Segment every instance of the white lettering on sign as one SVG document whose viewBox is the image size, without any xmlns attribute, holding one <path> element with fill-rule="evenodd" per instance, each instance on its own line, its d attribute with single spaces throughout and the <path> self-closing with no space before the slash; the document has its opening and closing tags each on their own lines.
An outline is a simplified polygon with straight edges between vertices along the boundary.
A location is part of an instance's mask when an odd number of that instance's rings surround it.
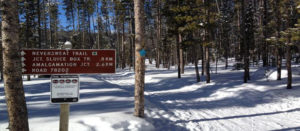
<svg viewBox="0 0 300 131">
<path fill-rule="evenodd" d="M 67 50 L 42 49 L 36 50 L 26 49 L 22 51 L 22 73 L 25 74 L 73 74 L 77 73 L 81 74 L 108 73 L 114 73 L 115 71 L 116 60 L 116 56 L 115 50 L 83 50 L 85 49 L 71 50 L 73 49 Z"/>
<path fill-rule="evenodd" d="M 87 56 L 88 55 L 87 52 L 83 51 L 75 51 L 74 50 L 73 55 L 78 56 Z"/>
<path fill-rule="evenodd" d="M 43 61 L 43 58 L 41 57 L 33 57 L 33 61 Z"/>
<path fill-rule="evenodd" d="M 77 65 L 77 63 L 32 63 L 32 67 L 76 67 Z"/>
<path fill-rule="evenodd" d="M 68 73 L 69 72 L 69 68 L 51 68 L 50 71 L 52 73 Z"/>
<path fill-rule="evenodd" d="M 80 66 L 82 66 L 86 67 L 90 65 L 90 63 L 86 62 L 82 62 Z"/>
<path fill-rule="evenodd" d="M 65 56 L 69 55 L 69 52 L 67 51 L 33 51 L 32 54 L 34 56 L 52 56 L 56 55 L 59 56 Z"/>
<path fill-rule="evenodd" d="M 45 68 L 32 68 L 32 71 L 33 73 L 38 72 L 47 72 L 47 69 Z"/>
<path fill-rule="evenodd" d="M 91 60 L 90 57 L 84 57 L 84 61 L 90 61 Z"/>
<path fill-rule="evenodd" d="M 110 67 L 114 66 L 113 63 L 114 62 L 109 62 L 99 63 L 100 62 L 96 63 L 96 67 Z"/>
<path fill-rule="evenodd" d="M 58 61 L 56 62 L 61 61 L 66 61 L 66 57 L 46 57 L 46 61 L 56 61 L 54 62 Z"/>
<path fill-rule="evenodd" d="M 113 57 L 101 57 L 100 60 L 103 61 L 113 61 Z"/>
<path fill-rule="evenodd" d="M 70 57 L 70 61 L 80 61 L 81 60 L 80 57 Z"/>
</svg>

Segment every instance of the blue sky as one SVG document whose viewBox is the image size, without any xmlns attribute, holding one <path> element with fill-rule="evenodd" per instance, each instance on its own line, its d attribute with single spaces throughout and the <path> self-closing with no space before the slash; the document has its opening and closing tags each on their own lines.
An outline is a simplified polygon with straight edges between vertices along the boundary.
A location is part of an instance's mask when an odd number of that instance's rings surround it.
<svg viewBox="0 0 300 131">
<path fill-rule="evenodd" d="M 59 21 L 61 26 L 65 28 L 69 25 L 69 24 L 65 15 L 65 10 L 62 8 L 64 8 L 63 5 L 63 0 L 59 0 L 59 4 L 60 3 L 58 6 L 59 10 Z"/>
</svg>

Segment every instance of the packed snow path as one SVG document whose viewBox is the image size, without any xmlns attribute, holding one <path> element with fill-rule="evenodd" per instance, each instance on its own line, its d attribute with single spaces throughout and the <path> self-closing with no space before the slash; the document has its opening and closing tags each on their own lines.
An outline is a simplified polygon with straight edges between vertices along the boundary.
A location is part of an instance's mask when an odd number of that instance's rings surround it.
<svg viewBox="0 0 300 131">
<path fill-rule="evenodd" d="M 161 70 L 148 70 L 146 73 L 146 85 L 145 89 L 147 120 L 151 122 L 157 130 L 255 130 L 273 130 L 296 129 L 300 130 L 300 77 L 299 66 L 294 66 L 293 83 L 294 89 L 290 90 L 285 89 L 286 84 L 286 71 L 283 69 L 283 80 L 276 82 L 276 72 L 271 69 L 267 80 L 265 76 L 265 69 L 257 69 L 253 67 L 251 71 L 252 80 L 245 84 L 243 82 L 243 71 L 224 70 L 224 68 L 216 74 L 212 73 L 212 82 L 208 84 L 204 82 L 196 83 L 193 67 L 187 67 L 186 72 L 181 79 L 177 79 L 177 71 Z M 124 86 L 132 87 L 131 76 L 126 76 L 118 80 L 106 78 L 108 82 Z M 203 82 L 205 77 L 201 77 Z M 124 74 L 123 72 L 116 75 Z"/>
<path fill-rule="evenodd" d="M 225 70 L 224 67 L 219 67 L 218 74 L 216 74 L 212 71 L 212 81 L 208 84 L 204 83 L 205 77 L 201 77 L 201 82 L 196 84 L 195 74 L 193 66 L 187 66 L 185 72 L 180 80 L 177 77 L 177 72 L 174 68 L 170 70 L 164 69 L 155 69 L 153 65 L 147 65 L 145 82 L 146 116 L 144 120 L 133 116 L 134 97 L 134 72 L 127 70 L 119 70 L 116 74 L 102 75 L 81 75 L 81 79 L 80 102 L 71 105 L 70 123 L 70 130 L 75 131 L 130 130 L 145 130 L 172 131 L 199 130 L 242 131 L 247 130 L 251 131 L 266 130 L 300 130 L 300 65 L 293 65 L 293 89 L 289 90 L 285 89 L 286 84 L 286 71 L 283 69 L 283 79 L 277 82 L 275 68 L 271 68 L 266 76 L 264 68 L 251 67 L 251 79 L 248 84 L 242 82 L 243 71 L 232 70 L 231 68 Z M 30 129 L 33 131 L 58 131 L 59 105 L 49 103 L 49 79 L 34 79 L 36 80 L 24 82 L 30 121 Z M 0 130 L 5 131 L 7 126 L 7 115 L 2 84 L 0 90 Z"/>
</svg>

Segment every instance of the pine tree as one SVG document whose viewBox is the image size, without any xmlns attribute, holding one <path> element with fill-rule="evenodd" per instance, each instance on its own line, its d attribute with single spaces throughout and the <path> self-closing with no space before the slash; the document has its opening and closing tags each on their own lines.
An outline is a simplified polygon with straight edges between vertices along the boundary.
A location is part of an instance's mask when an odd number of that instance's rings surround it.
<svg viewBox="0 0 300 131">
<path fill-rule="evenodd" d="M 262 51 L 263 55 L 263 65 L 264 67 L 269 66 L 269 59 L 268 61 L 269 57 L 268 55 L 269 49 L 269 47 L 268 47 L 266 39 L 269 37 L 267 33 L 267 25 L 269 21 L 268 15 L 269 17 L 268 10 L 268 0 L 263 0 L 263 37 L 264 35 L 263 44 L 263 51 L 262 49 L 263 53 Z"/>
<path fill-rule="evenodd" d="M 205 22 L 204 26 L 205 28 L 205 42 L 203 46 L 204 46 L 205 53 L 205 67 L 206 79 L 206 83 L 210 83 L 211 78 L 210 77 L 210 65 L 211 49 L 215 44 L 215 40 L 214 35 L 213 35 L 215 30 L 214 29 L 216 26 L 216 20 L 218 17 L 216 11 L 217 13 L 216 3 L 214 3 L 209 0 L 205 0 L 204 2 L 205 16 L 204 20 Z"/>
<path fill-rule="evenodd" d="M 161 27 L 162 23 L 161 16 L 162 18 L 161 13 L 161 2 L 162 4 L 161 0 L 156 0 L 156 14 L 157 12 L 156 17 L 156 35 L 157 33 L 156 38 L 156 68 L 159 68 L 161 60 L 161 48 L 160 50 L 161 46 L 160 48 L 161 42 Z"/>
<path fill-rule="evenodd" d="M 297 6 L 295 2 L 291 1 L 287 1 L 286 4 L 287 7 L 291 7 L 290 8 L 286 8 L 286 16 L 287 22 L 286 24 L 288 28 L 286 29 L 287 30 L 281 31 L 281 36 L 280 41 L 284 43 L 284 45 L 286 48 L 286 65 L 288 73 L 287 84 L 287 89 L 292 89 L 292 68 L 291 64 L 292 50 L 291 52 L 292 46 L 293 46 L 298 43 L 299 43 L 300 39 L 299 34 L 300 34 L 299 25 L 299 18 L 298 20 L 298 24 L 296 24 L 296 19 L 293 18 L 297 18 L 296 16 L 300 14 L 296 14 L 296 10 L 295 12 L 296 7 L 299 8 L 299 6 L 300 2 L 296 3 L 299 5 Z M 298 11 L 299 13 L 299 10 Z"/>
<path fill-rule="evenodd" d="M 21 57 L 19 41 L 19 36 L 18 9 L 18 5 L 17 0 L 1 0 L 2 22 L 2 33 L 3 55 L 3 61 L 4 65 L 3 66 L 5 93 L 7 105 L 7 109 L 9 118 L 9 127 L 8 127 L 10 131 L 29 131 L 27 110 L 25 98 L 23 85 L 22 80 Z"/>
<path fill-rule="evenodd" d="M 184 2 L 183 2 L 181 6 L 173 8 L 172 10 L 178 14 L 174 17 L 176 22 L 179 23 L 178 28 L 178 32 L 180 33 L 181 45 L 184 49 L 191 47 L 193 48 L 192 52 L 194 52 L 192 55 L 193 61 L 195 65 L 195 71 L 197 82 L 200 82 L 200 77 L 198 67 L 198 56 L 197 54 L 198 50 L 197 50 L 201 42 L 201 39 L 197 38 L 195 34 L 196 34 L 196 32 L 200 30 L 202 27 L 200 23 L 203 21 L 203 17 L 199 17 L 199 14 L 203 13 L 203 11 L 201 7 L 203 6 L 203 2 L 200 0 L 189 0 Z M 181 69 L 184 66 L 180 66 Z"/>
<path fill-rule="evenodd" d="M 228 58 L 230 54 L 230 34 L 233 29 L 233 26 L 232 28 L 231 24 L 233 21 L 233 19 L 232 19 L 234 11 L 232 7 L 232 1 L 228 0 L 229 1 L 222 1 L 221 4 L 221 14 L 220 19 L 221 23 L 220 27 L 221 33 L 221 43 L 224 51 L 225 63 L 225 67 L 227 70 L 228 66 Z"/>
<path fill-rule="evenodd" d="M 57 0 L 51 0 L 49 1 L 48 2 L 49 16 L 50 32 L 50 48 L 55 49 L 59 48 L 58 47 L 58 27 L 59 23 L 58 14 L 59 13 L 58 8 L 58 4 Z"/>
<path fill-rule="evenodd" d="M 251 46 L 255 45 L 254 44 L 254 32 L 253 15 L 253 9 L 252 0 L 246 0 L 247 5 L 244 20 L 245 31 L 244 42 L 244 71 L 245 69 L 244 76 L 244 83 L 247 83 L 248 80 L 250 80 L 250 74 L 249 65 L 250 61 L 249 59 L 250 55 L 249 51 Z"/>
<path fill-rule="evenodd" d="M 76 29 L 75 20 L 75 9 L 76 11 L 75 6 L 75 0 L 63 0 L 63 3 L 65 7 L 64 6 L 65 13 L 65 17 L 66 15 L 67 20 L 71 22 L 71 24 L 73 32 L 74 33 Z"/>
<path fill-rule="evenodd" d="M 134 115 L 138 117 L 144 117 L 144 90 L 145 82 L 144 84 L 145 74 L 145 57 L 143 56 L 141 56 L 140 51 L 145 50 L 145 42 L 144 38 L 145 34 L 144 23 L 144 0 L 134 0 L 134 8 L 135 28 L 136 33 L 135 38 L 135 53 L 136 57 L 135 66 L 135 111 Z"/>
<path fill-rule="evenodd" d="M 114 1 L 114 7 L 116 18 L 117 33 L 120 34 L 120 31 L 122 31 L 121 40 L 117 43 L 121 43 L 120 45 L 122 46 L 118 46 L 119 50 L 120 62 L 119 62 L 121 66 L 122 69 L 124 69 L 126 65 L 125 52 L 125 24 L 126 8 L 125 10 L 126 6 L 125 3 L 124 3 L 121 1 Z M 120 39 L 119 36 L 121 35 L 118 35 L 116 36 Z"/>
</svg>

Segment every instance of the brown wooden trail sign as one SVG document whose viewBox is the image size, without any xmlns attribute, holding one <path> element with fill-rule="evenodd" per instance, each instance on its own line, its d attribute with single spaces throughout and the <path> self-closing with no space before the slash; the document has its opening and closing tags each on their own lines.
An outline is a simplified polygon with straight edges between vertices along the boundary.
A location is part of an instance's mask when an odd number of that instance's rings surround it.
<svg viewBox="0 0 300 131">
<path fill-rule="evenodd" d="M 74 49 L 66 50 L 57 50 L 51 49 L 47 50 L 41 49 L 25 49 L 21 51 L 22 59 L 22 70 L 23 74 L 87 74 L 110 73 L 115 73 L 116 69 L 116 54 L 115 50 L 86 50 L 82 49 L 78 50 Z"/>
</svg>

